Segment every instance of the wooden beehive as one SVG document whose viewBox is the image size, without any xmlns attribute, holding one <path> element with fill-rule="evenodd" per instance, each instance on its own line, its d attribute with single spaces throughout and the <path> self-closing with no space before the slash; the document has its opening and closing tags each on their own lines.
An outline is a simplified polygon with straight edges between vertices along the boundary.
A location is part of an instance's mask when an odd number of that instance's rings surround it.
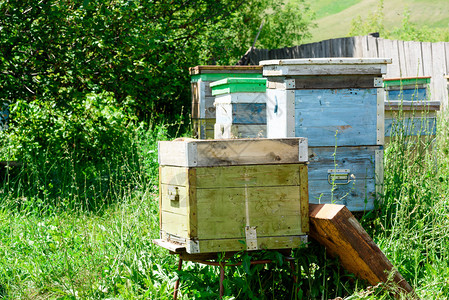
<svg viewBox="0 0 449 300">
<path fill-rule="evenodd" d="M 262 66 L 198 66 L 190 68 L 192 100 L 192 121 L 195 135 L 200 139 L 214 139 L 215 110 L 214 102 L 215 97 L 212 93 L 210 86 L 211 82 L 227 78 L 262 78 Z"/>
<path fill-rule="evenodd" d="M 384 110 L 385 91 L 382 84 L 382 76 L 386 71 L 386 64 L 391 63 L 391 59 L 321 58 L 315 59 L 299 59 L 262 61 L 264 75 L 267 79 L 267 138 L 303 136 L 309 139 L 309 198 L 311 203 L 331 203 L 344 204 L 352 211 L 360 211 L 374 209 L 376 194 L 380 192 L 383 176 Z"/>
<path fill-rule="evenodd" d="M 212 93 L 215 97 L 216 117 L 216 123 L 214 129 L 214 135 L 216 139 L 229 138 L 249 138 L 266 137 L 266 79 L 262 78 L 226 78 L 209 84 L 212 89 Z"/>
<path fill-rule="evenodd" d="M 247 250 L 295 248 L 305 241 L 308 230 L 307 151 L 307 139 L 303 138 L 277 139 L 180 140 L 159 142 L 160 184 L 160 217 L 161 239 L 168 242 L 177 243 L 185 247 L 188 253 L 203 253 Z"/>
<path fill-rule="evenodd" d="M 431 95 L 428 91 L 430 82 L 430 77 L 414 77 L 412 78 L 396 78 L 384 79 L 384 85 L 386 89 L 385 120 L 385 142 L 388 143 L 391 136 L 396 135 L 420 136 L 431 135 L 435 135 L 436 131 L 436 125 L 437 113 L 440 109 L 440 100 L 430 100 Z"/>
</svg>

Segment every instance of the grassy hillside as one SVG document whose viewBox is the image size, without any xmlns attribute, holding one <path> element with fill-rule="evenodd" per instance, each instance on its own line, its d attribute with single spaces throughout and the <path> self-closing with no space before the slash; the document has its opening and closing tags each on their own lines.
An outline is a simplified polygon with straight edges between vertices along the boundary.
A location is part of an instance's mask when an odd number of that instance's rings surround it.
<svg viewBox="0 0 449 300">
<path fill-rule="evenodd" d="M 309 1 L 312 8 L 316 13 L 316 21 L 317 27 L 311 30 L 312 34 L 312 38 L 306 42 L 313 42 L 327 39 L 347 36 L 351 26 L 351 20 L 359 15 L 364 18 L 377 9 L 380 0 L 344 0 L 340 1 L 324 0 Z M 446 0 L 396 0 L 392 1 L 384 1 L 385 29 L 390 30 L 401 25 L 404 13 L 408 9 L 410 12 L 410 21 L 418 25 L 425 25 L 429 27 L 448 28 L 449 24 L 449 2 Z"/>
</svg>

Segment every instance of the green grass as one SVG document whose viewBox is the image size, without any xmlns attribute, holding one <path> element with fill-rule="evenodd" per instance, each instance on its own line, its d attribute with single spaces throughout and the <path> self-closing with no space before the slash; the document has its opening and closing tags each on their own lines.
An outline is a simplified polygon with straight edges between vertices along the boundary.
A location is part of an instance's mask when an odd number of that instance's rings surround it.
<svg viewBox="0 0 449 300">
<path fill-rule="evenodd" d="M 312 38 L 304 42 L 317 42 L 323 40 L 347 36 L 350 31 L 351 20 L 358 16 L 365 18 L 370 14 L 377 9 L 379 0 L 350 0 L 340 1 L 318 0 L 309 3 L 316 14 L 316 20 L 317 28 L 311 28 Z M 432 1 L 426 0 L 398 0 L 394 1 L 384 1 L 385 27 L 388 31 L 396 27 L 400 27 L 403 16 L 406 9 L 410 10 L 410 21 L 419 26 L 427 26 L 431 28 L 435 28 L 446 29 L 449 23 L 449 13 L 447 1 L 443 0 Z"/>
<path fill-rule="evenodd" d="M 70 190 L 79 191 L 80 195 L 73 195 L 68 199 L 57 198 L 49 199 L 49 195 L 37 192 L 33 198 L 32 187 L 39 189 L 39 182 L 27 188 L 26 183 L 17 184 L 23 174 L 19 172 L 2 183 L 0 205 L 0 299 L 171 299 L 176 279 L 181 278 L 179 299 L 217 299 L 219 268 L 186 262 L 181 272 L 177 271 L 176 257 L 151 243 L 159 235 L 157 175 L 157 140 L 168 138 L 166 124 L 138 130 L 133 142 L 138 148 L 138 156 L 117 161 L 129 176 L 115 177 L 104 195 L 112 199 L 95 211 L 82 203 L 83 186 L 67 177 L 64 186 L 77 185 Z M 364 215 L 360 221 L 393 264 L 414 288 L 421 299 L 449 299 L 449 207 L 446 202 L 449 197 L 449 125 L 443 117 L 439 120 L 436 138 L 428 135 L 419 141 L 407 135 L 400 112 L 392 140 L 385 152 L 385 199 L 380 209 Z M 276 252 L 262 252 L 258 254 L 241 254 L 235 258 L 244 262 L 243 266 L 226 268 L 225 299 L 328 299 L 340 296 L 349 299 L 392 299 L 390 292 L 394 287 L 389 283 L 370 287 L 344 270 L 336 259 L 329 258 L 322 247 L 312 242 L 307 247 L 295 250 L 292 255 L 298 259 L 294 271 L 280 259 Z M 253 257 L 274 259 L 275 263 L 268 265 L 249 266 L 248 261 Z M 58 201 L 72 203 L 67 206 L 57 205 Z M 297 285 L 293 280 L 293 274 L 297 274 Z M 131 158 L 137 163 L 128 164 Z M 68 175 L 74 171 L 68 168 Z"/>
<path fill-rule="evenodd" d="M 338 13 L 358 3 L 363 0 L 344 0 L 340 1 L 326 0 L 322 0 L 320 1 L 313 1 L 310 3 L 311 7 L 315 12 L 316 16 L 317 19 Z"/>
</svg>

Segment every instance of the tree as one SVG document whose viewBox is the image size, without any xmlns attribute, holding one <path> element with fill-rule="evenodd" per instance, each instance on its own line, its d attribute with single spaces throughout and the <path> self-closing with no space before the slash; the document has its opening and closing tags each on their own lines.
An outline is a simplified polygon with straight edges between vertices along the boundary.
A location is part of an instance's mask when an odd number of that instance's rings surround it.
<svg viewBox="0 0 449 300">
<path fill-rule="evenodd" d="M 299 5 L 285 4 L 283 0 L 200 0 L 196 1 L 176 0 L 60 0 L 42 0 L 38 2 L 30 0 L 0 0 L 0 101 L 12 103 L 19 99 L 29 101 L 36 99 L 55 102 L 57 106 L 70 111 L 72 103 L 92 92 L 111 92 L 119 105 L 126 104 L 143 119 L 156 116 L 170 118 L 181 113 L 183 105 L 188 112 L 190 100 L 188 67 L 205 63 L 235 63 L 251 44 L 263 19 L 267 21 L 259 40 L 259 45 L 276 47 L 282 43 L 299 41 L 306 34 L 310 16 L 300 10 L 307 7 L 302 0 Z"/>
</svg>

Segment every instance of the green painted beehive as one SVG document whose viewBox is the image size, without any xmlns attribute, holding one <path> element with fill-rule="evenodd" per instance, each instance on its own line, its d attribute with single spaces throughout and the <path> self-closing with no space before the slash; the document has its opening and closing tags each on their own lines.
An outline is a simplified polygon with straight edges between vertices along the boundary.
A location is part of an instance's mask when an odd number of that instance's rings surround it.
<svg viewBox="0 0 449 300">
<path fill-rule="evenodd" d="M 216 121 L 214 128 L 214 135 L 216 139 L 227 138 L 249 138 L 266 137 L 266 78 L 227 78 L 211 83 L 210 85 L 212 89 L 212 94 L 215 95 Z"/>
<path fill-rule="evenodd" d="M 296 248 L 305 241 L 308 228 L 307 139 L 301 138 L 290 138 L 286 139 L 251 139 L 195 140 L 191 139 L 159 142 L 160 186 L 160 218 L 161 240 L 185 246 L 187 253 L 204 253 L 267 249 L 285 249 Z"/>
<path fill-rule="evenodd" d="M 210 139 L 214 138 L 214 127 L 216 114 L 214 105 L 215 97 L 212 93 L 210 85 L 211 82 L 221 80 L 227 78 L 262 78 L 262 67 L 258 66 L 198 66 L 190 68 L 192 100 L 192 121 L 195 135 L 200 139 Z"/>
</svg>

